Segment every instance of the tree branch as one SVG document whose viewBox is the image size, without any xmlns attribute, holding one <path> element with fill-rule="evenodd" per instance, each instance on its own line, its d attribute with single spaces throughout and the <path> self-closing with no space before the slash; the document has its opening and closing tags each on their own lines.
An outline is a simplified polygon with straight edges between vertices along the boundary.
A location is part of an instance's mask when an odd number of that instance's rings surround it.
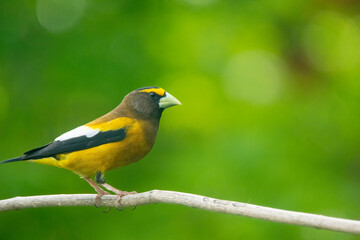
<svg viewBox="0 0 360 240">
<path fill-rule="evenodd" d="M 119 207 L 132 207 L 149 204 L 162 203 L 175 204 L 217 212 L 244 216 L 289 224 L 305 226 L 329 230 L 356 234 L 360 234 L 360 221 L 350 220 L 305 213 L 277 209 L 245 203 L 223 200 L 192 194 L 171 191 L 153 190 L 152 191 L 126 196 L 122 198 Z M 18 197 L 4 200 L 0 200 L 0 211 L 17 210 L 27 208 L 66 206 L 94 206 L 95 194 L 69 194 L 65 195 L 48 195 L 40 196 Z M 116 195 L 105 195 L 101 197 L 100 206 L 112 207 L 116 207 Z"/>
</svg>

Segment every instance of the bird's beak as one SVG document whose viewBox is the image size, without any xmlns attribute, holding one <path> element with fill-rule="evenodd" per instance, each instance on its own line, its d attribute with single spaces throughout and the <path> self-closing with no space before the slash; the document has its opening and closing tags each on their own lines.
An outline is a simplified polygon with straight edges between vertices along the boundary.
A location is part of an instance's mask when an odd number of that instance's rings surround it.
<svg viewBox="0 0 360 240">
<path fill-rule="evenodd" d="M 160 108 L 165 108 L 163 109 L 167 108 L 177 105 L 181 105 L 180 101 L 175 98 L 175 97 L 170 94 L 166 92 L 164 96 L 161 98 L 160 99 L 159 104 Z"/>
</svg>

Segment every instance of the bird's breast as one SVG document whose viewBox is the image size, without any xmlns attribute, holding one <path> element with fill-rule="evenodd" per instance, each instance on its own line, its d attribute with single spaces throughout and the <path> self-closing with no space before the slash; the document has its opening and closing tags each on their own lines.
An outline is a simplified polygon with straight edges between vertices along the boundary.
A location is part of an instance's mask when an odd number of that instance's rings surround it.
<svg viewBox="0 0 360 240">
<path fill-rule="evenodd" d="M 114 143 L 116 150 L 116 157 L 114 157 L 114 166 L 116 167 L 120 166 L 124 166 L 139 160 L 149 153 L 155 141 L 157 130 L 151 128 L 146 122 L 136 121 L 132 126 L 127 129 L 125 140 Z M 113 166 L 109 168 L 114 168 Z"/>
</svg>

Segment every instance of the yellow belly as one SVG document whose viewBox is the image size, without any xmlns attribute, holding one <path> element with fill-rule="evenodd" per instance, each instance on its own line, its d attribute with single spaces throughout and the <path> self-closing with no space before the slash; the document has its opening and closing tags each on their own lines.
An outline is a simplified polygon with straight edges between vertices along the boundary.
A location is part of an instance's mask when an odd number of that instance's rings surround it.
<svg viewBox="0 0 360 240">
<path fill-rule="evenodd" d="M 33 162 L 44 164 L 60 167 L 70 170 L 83 177 L 89 177 L 93 175 L 98 171 L 104 172 L 112 169 L 130 164 L 143 158 L 152 148 L 152 144 L 146 142 L 141 128 L 137 122 L 132 127 L 128 129 L 125 139 L 118 142 L 109 143 L 92 148 L 70 153 L 57 155 L 57 159 L 53 158 L 47 158 L 36 160 Z"/>
</svg>

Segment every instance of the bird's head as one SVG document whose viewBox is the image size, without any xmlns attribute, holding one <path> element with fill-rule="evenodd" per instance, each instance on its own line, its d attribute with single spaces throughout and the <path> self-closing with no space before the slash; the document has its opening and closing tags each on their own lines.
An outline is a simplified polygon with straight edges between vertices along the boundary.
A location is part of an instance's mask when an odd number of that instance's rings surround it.
<svg viewBox="0 0 360 240">
<path fill-rule="evenodd" d="M 129 110 L 133 112 L 140 117 L 145 119 L 156 118 L 160 118 L 162 113 L 164 109 L 181 104 L 176 98 L 167 92 L 163 89 L 158 87 L 144 87 L 133 91 L 126 96 L 123 101 L 129 109 Z"/>
</svg>

